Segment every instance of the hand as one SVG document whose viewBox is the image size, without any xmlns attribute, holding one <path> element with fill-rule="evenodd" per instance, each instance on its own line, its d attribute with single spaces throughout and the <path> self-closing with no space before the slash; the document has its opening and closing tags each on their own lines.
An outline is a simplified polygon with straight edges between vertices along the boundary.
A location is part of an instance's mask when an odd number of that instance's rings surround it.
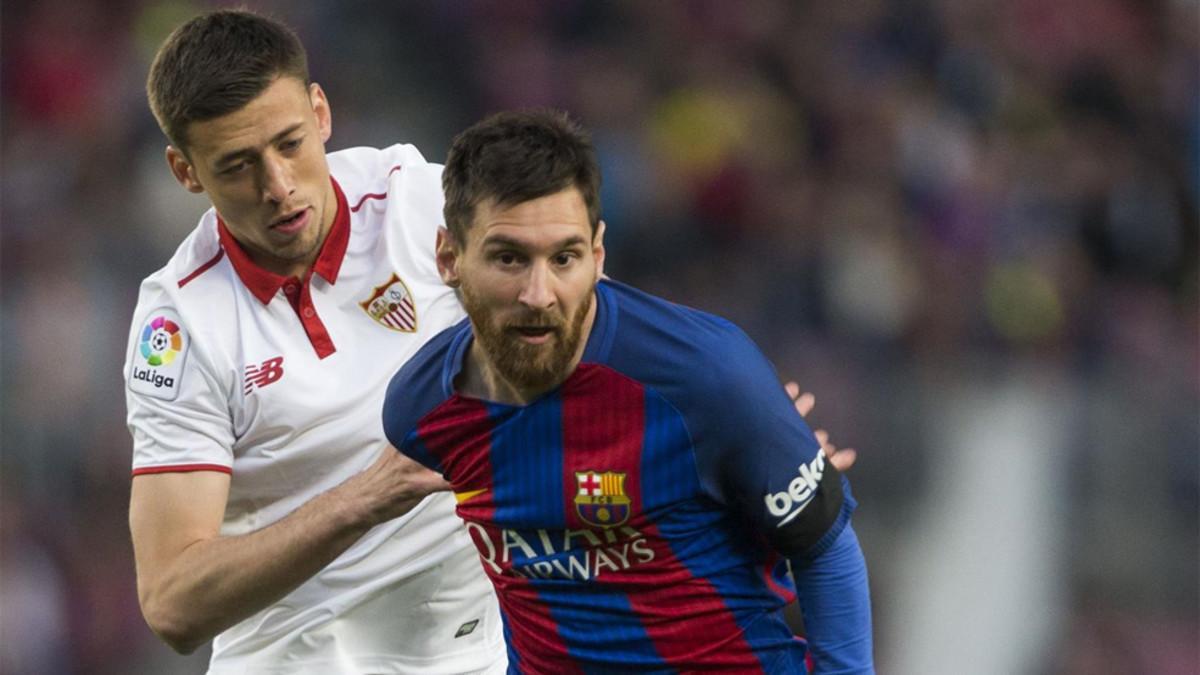
<svg viewBox="0 0 1200 675">
<path fill-rule="evenodd" d="M 403 515 L 412 509 L 425 497 L 435 492 L 449 490 L 451 486 L 441 475 L 423 466 L 399 452 L 388 444 L 375 462 L 361 473 L 342 484 L 355 495 L 366 500 L 370 521 L 377 524 Z"/>
<path fill-rule="evenodd" d="M 814 433 L 827 460 L 840 472 L 845 472 L 853 466 L 857 458 L 857 450 L 850 448 L 838 449 L 830 442 L 828 433 L 823 429 L 817 429 Z M 809 392 L 801 392 L 799 384 L 793 381 L 785 383 L 785 390 L 792 399 L 796 410 L 802 417 L 806 417 L 815 406 L 815 396 Z"/>
</svg>

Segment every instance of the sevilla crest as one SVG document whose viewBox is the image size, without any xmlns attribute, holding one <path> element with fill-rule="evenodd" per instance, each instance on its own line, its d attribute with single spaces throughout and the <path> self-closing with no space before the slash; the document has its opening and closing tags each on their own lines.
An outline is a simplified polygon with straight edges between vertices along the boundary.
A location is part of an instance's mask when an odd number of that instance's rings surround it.
<svg viewBox="0 0 1200 675">
<path fill-rule="evenodd" d="M 417 317 L 415 303 L 407 286 L 397 274 L 393 273 L 389 281 L 375 288 L 370 298 L 359 303 L 369 316 L 387 328 L 402 332 L 415 332 L 417 327 Z"/>
</svg>

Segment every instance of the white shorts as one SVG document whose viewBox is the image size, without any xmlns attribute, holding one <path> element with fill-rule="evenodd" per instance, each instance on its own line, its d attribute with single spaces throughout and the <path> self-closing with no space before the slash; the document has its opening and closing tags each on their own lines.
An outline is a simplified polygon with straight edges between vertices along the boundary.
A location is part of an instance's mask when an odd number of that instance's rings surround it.
<svg viewBox="0 0 1200 675">
<path fill-rule="evenodd" d="M 385 585 L 359 604 L 337 611 L 329 606 L 266 644 L 254 645 L 252 634 L 229 645 L 217 640 L 209 670 L 210 675 L 256 674 L 323 675 L 425 675 L 500 674 L 508 670 L 502 623 L 494 593 L 474 549 L 463 547 L 449 558 L 422 571 Z M 259 628 L 268 628 L 271 617 L 259 614 L 234 629 L 253 628 L 244 624 L 258 619 Z"/>
</svg>

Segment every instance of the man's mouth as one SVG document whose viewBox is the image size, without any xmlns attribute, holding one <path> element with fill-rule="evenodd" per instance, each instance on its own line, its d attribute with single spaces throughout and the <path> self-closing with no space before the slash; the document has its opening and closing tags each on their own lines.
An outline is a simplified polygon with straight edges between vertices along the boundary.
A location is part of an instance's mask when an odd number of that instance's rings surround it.
<svg viewBox="0 0 1200 675">
<path fill-rule="evenodd" d="M 306 208 L 297 211 L 289 215 L 275 221 L 270 226 L 271 230 L 285 234 L 294 234 L 300 231 L 307 225 L 309 218 L 310 210 Z"/>
<path fill-rule="evenodd" d="M 548 341 L 558 331 L 555 326 L 515 326 L 510 329 L 517 335 L 520 340 L 529 344 L 542 344 Z"/>
</svg>

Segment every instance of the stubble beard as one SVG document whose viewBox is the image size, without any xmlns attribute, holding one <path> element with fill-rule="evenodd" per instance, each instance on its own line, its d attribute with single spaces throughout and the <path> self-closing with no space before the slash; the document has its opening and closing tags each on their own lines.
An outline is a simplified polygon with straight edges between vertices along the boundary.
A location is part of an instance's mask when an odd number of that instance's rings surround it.
<svg viewBox="0 0 1200 675">
<path fill-rule="evenodd" d="M 463 305 L 471 319 L 477 346 L 484 350 L 488 361 L 506 381 L 523 390 L 544 391 L 559 385 L 569 374 L 568 370 L 582 340 L 582 329 L 593 300 L 594 292 L 589 292 L 574 315 L 568 319 L 555 312 L 530 311 L 500 326 L 492 312 L 464 284 L 461 288 Z M 521 340 L 518 333 L 511 329 L 512 325 L 552 327 L 552 338 L 545 344 L 530 344 Z"/>
</svg>

